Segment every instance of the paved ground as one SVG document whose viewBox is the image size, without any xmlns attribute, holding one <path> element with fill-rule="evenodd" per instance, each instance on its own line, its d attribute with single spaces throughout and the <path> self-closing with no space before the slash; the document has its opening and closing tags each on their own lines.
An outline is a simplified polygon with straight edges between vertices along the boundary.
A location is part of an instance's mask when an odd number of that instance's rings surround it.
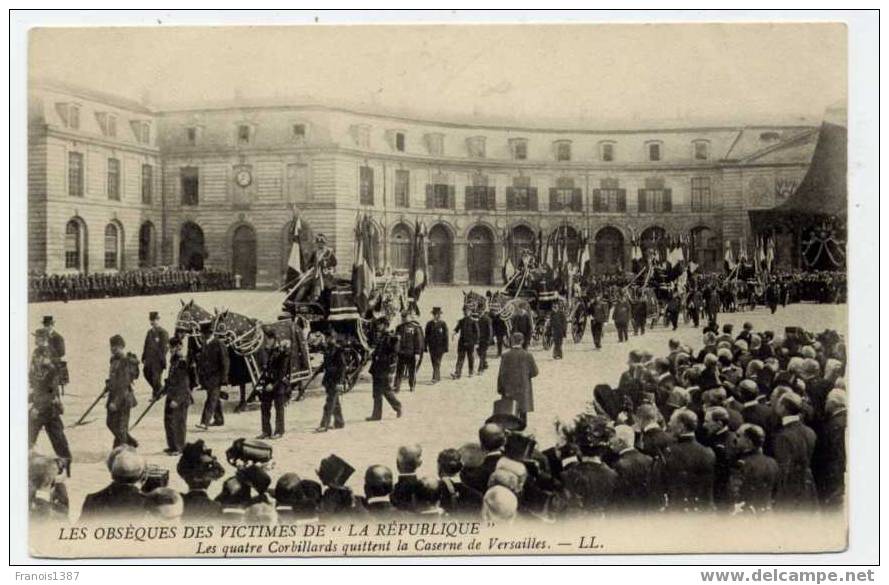
<svg viewBox="0 0 889 585">
<path fill-rule="evenodd" d="M 492 369 L 480 376 L 429 386 L 430 369 L 428 358 L 423 365 L 416 393 L 400 392 L 406 413 L 400 420 L 387 410 L 381 423 L 364 422 L 371 410 L 370 382 L 366 374 L 343 401 L 347 428 L 322 434 L 312 433 L 320 418 L 324 396 L 316 384 L 304 401 L 291 404 L 287 412 L 287 436 L 274 443 L 276 475 L 290 470 L 314 479 L 317 461 L 331 453 L 337 453 L 359 470 L 349 483 L 359 490 L 366 465 L 377 463 L 393 464 L 398 445 L 409 441 L 421 443 L 425 452 L 424 472 L 434 473 L 436 455 L 442 449 L 475 440 L 477 428 L 490 413 L 495 391 L 498 360 L 491 360 Z M 123 335 L 132 351 L 139 355 L 150 309 L 161 312 L 163 325 L 172 330 L 180 299 L 193 298 L 204 307 L 224 307 L 268 320 L 276 318 L 279 296 L 268 292 L 215 292 L 195 294 L 37 304 L 29 305 L 29 330 L 38 328 L 43 314 L 54 314 L 58 330 L 66 337 L 71 379 L 65 398 L 65 424 L 73 424 L 103 387 L 108 365 L 108 338 L 117 332 Z M 613 332 L 607 329 L 604 349 L 593 352 L 589 336 L 580 344 L 566 343 L 565 359 L 556 363 L 546 351 L 535 352 L 541 376 L 535 381 L 536 412 L 531 415 L 530 426 L 542 444 L 550 444 L 554 438 L 553 422 L 559 417 L 568 418 L 583 409 L 596 382 L 616 383 L 631 348 L 646 348 L 658 354 L 666 352 L 667 340 L 674 336 L 695 347 L 700 347 L 700 331 L 682 324 L 675 333 L 661 327 L 619 345 Z M 75 457 L 74 476 L 69 481 L 73 515 L 77 516 L 84 494 L 104 486 L 109 479 L 104 464 L 112 439 L 104 424 L 104 408 L 100 405 L 91 416 L 93 423 L 66 430 Z M 756 328 L 780 331 L 787 325 L 799 325 L 819 331 L 831 327 L 846 333 L 847 307 L 804 304 L 781 309 L 772 317 L 766 309 L 722 316 L 720 322 L 752 322 Z M 260 430 L 258 406 L 243 414 L 232 414 L 237 389 L 226 407 L 226 426 L 205 432 L 194 430 L 205 396 L 199 392 L 189 414 L 189 438 L 202 437 L 220 457 L 235 438 L 256 436 Z M 183 487 L 175 472 L 175 460 L 164 455 L 162 407 L 159 403 L 134 432 L 148 461 L 172 469 L 171 478 L 176 487 Z M 443 306 L 445 321 L 454 324 L 463 300 L 459 287 L 427 289 L 421 303 L 424 323 L 432 306 Z M 140 404 L 133 417 L 147 404 L 151 392 L 146 382 L 140 378 L 135 389 Z M 42 434 L 36 448 L 42 452 L 52 452 L 48 442 Z M 452 372 L 455 356 L 447 355 L 442 371 Z"/>
</svg>

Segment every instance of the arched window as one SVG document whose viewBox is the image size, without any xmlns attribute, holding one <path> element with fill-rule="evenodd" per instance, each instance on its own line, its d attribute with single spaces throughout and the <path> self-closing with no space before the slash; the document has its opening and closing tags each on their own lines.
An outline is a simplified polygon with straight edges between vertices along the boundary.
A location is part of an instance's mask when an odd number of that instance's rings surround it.
<svg viewBox="0 0 889 585">
<path fill-rule="evenodd" d="M 82 271 L 86 269 L 85 261 L 86 239 L 86 231 L 83 222 L 78 218 L 73 218 L 66 223 L 64 248 L 65 256 L 65 268 L 73 270 Z"/>
<path fill-rule="evenodd" d="M 117 270 L 121 269 L 121 229 L 114 222 L 107 224 L 105 229 L 104 244 L 104 269 Z"/>
<path fill-rule="evenodd" d="M 393 270 L 409 270 L 411 265 L 413 240 L 412 231 L 405 223 L 400 223 L 393 227 L 390 233 L 390 255 L 389 264 Z"/>
</svg>

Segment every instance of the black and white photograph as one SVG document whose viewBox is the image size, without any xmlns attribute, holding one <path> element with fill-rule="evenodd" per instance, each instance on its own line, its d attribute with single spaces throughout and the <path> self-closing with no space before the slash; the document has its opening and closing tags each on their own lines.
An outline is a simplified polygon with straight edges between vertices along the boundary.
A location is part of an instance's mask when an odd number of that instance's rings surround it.
<svg viewBox="0 0 889 585">
<path fill-rule="evenodd" d="M 10 341 L 28 349 L 20 386 L 11 386 L 11 448 L 26 457 L 27 509 L 27 548 L 35 559 L 388 557 L 843 552 L 849 545 L 851 400 L 873 400 L 879 391 L 851 375 L 850 302 L 857 234 L 849 224 L 849 29 L 843 22 L 647 22 L 279 24 L 271 13 L 263 25 L 175 26 L 36 26 L 27 31 L 26 231 L 27 272 L 10 276 L 27 288 L 27 335 Z"/>
</svg>

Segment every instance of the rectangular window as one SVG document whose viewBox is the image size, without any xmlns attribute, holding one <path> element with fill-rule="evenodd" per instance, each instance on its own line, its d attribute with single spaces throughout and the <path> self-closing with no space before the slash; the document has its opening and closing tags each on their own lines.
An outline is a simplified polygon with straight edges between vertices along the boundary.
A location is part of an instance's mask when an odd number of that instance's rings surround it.
<svg viewBox="0 0 889 585">
<path fill-rule="evenodd" d="M 187 143 L 191 146 L 196 145 L 197 141 L 197 128 L 193 127 L 188 127 L 190 128 L 186 128 L 186 135 Z"/>
<path fill-rule="evenodd" d="M 120 200 L 120 160 L 113 158 L 109 158 L 107 161 L 107 195 L 110 200 Z"/>
<path fill-rule="evenodd" d="M 550 190 L 550 211 L 557 211 L 568 210 L 575 211 L 582 211 L 582 194 L 580 189 L 575 189 L 573 178 L 558 178 L 556 184 L 556 186 Z"/>
<path fill-rule="evenodd" d="M 651 161 L 661 161 L 661 145 L 658 143 L 652 143 L 648 145 L 649 159 Z"/>
<path fill-rule="evenodd" d="M 691 207 L 693 211 L 710 211 L 712 208 L 712 201 L 710 177 L 693 177 L 691 180 Z"/>
<path fill-rule="evenodd" d="M 566 141 L 556 143 L 556 161 L 571 161 L 571 143 Z"/>
<path fill-rule="evenodd" d="M 601 151 L 601 158 L 603 162 L 612 162 L 614 159 L 614 144 L 606 143 L 602 144 Z"/>
<path fill-rule="evenodd" d="M 246 125 L 239 125 L 237 134 L 238 140 L 238 145 L 246 145 L 250 144 L 250 140 L 251 136 L 250 126 Z"/>
<path fill-rule="evenodd" d="M 514 158 L 517 160 L 527 160 L 527 143 L 523 140 L 519 140 L 514 143 Z"/>
<path fill-rule="evenodd" d="M 644 213 L 670 213 L 672 210 L 672 205 L 671 190 L 662 188 L 647 188 L 638 190 L 638 202 L 639 212 Z"/>
<path fill-rule="evenodd" d="M 703 141 L 699 141 L 694 143 L 694 156 L 695 160 L 708 160 L 709 156 L 709 147 L 708 143 Z"/>
<path fill-rule="evenodd" d="M 104 246 L 104 267 L 107 269 L 118 269 L 118 229 L 112 225 L 108 225 L 105 231 Z"/>
<path fill-rule="evenodd" d="M 530 179 L 526 177 L 518 177 L 513 180 L 513 186 L 507 189 L 507 209 L 517 211 L 537 211 L 538 205 L 537 188 L 530 186 Z"/>
<path fill-rule="evenodd" d="M 446 209 L 450 208 L 449 201 L 449 185 L 443 184 L 435 184 L 433 187 L 433 197 L 432 206 L 436 209 Z"/>
<path fill-rule="evenodd" d="M 187 206 L 197 206 L 199 203 L 199 172 L 197 167 L 182 167 L 180 170 L 181 192 L 181 204 Z"/>
<path fill-rule="evenodd" d="M 360 169 L 360 183 L 359 187 L 360 191 L 360 204 L 365 205 L 374 205 L 374 175 L 372 167 L 362 166 Z"/>
<path fill-rule="evenodd" d="M 66 226 L 65 243 L 65 265 L 66 269 L 80 269 L 80 232 L 79 225 L 73 221 Z"/>
<path fill-rule="evenodd" d="M 493 210 L 495 205 L 494 196 L 494 188 L 486 186 L 467 186 L 465 194 L 465 208 L 468 210 Z"/>
<path fill-rule="evenodd" d="M 405 152 L 405 134 L 400 132 L 395 134 L 395 146 L 397 151 L 401 152 Z"/>
<path fill-rule="evenodd" d="M 84 193 L 84 180 L 83 157 L 82 153 L 76 152 L 70 152 L 68 156 L 68 190 L 69 196 L 79 197 L 83 197 Z"/>
<path fill-rule="evenodd" d="M 395 207 L 401 207 L 406 208 L 410 206 L 410 173 L 406 170 L 395 170 L 394 201 Z"/>
<path fill-rule="evenodd" d="M 152 193 L 153 179 L 153 167 L 149 164 L 142 164 L 142 184 L 141 188 L 142 202 L 144 204 L 151 204 L 153 195 Z"/>
<path fill-rule="evenodd" d="M 68 127 L 74 129 L 80 129 L 80 107 L 73 104 L 69 106 L 68 119 Z"/>
<path fill-rule="evenodd" d="M 603 213 L 626 212 L 626 190 L 620 188 L 618 179 L 602 179 L 600 183 L 600 189 L 593 189 L 593 211 Z"/>
<path fill-rule="evenodd" d="M 306 134 L 306 128 L 305 124 L 294 124 L 292 127 L 292 135 L 295 140 L 301 140 L 305 138 Z"/>
</svg>

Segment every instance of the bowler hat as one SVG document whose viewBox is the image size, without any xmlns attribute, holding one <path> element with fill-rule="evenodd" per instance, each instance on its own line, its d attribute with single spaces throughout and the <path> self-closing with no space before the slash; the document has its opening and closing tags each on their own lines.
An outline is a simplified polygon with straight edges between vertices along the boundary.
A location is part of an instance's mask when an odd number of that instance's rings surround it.
<svg viewBox="0 0 889 585">
<path fill-rule="evenodd" d="M 323 484 L 334 486 L 344 486 L 355 470 L 351 465 L 336 455 L 332 454 L 325 458 L 321 462 L 317 473 Z"/>
<path fill-rule="evenodd" d="M 273 491 L 273 495 L 279 504 L 286 506 L 293 506 L 302 500 L 301 478 L 295 473 L 286 473 L 279 477 L 277 482 Z"/>
<path fill-rule="evenodd" d="M 149 320 L 151 321 L 159 319 L 159 313 L 156 311 L 150 311 L 149 316 Z"/>
<path fill-rule="evenodd" d="M 125 342 L 121 335 L 117 334 L 110 338 L 109 342 L 111 347 L 120 347 L 122 348 L 126 346 Z"/>
<path fill-rule="evenodd" d="M 42 322 L 44 326 L 49 326 L 54 325 L 54 320 L 53 316 L 47 315 L 48 316 L 44 316 Z"/>
</svg>

